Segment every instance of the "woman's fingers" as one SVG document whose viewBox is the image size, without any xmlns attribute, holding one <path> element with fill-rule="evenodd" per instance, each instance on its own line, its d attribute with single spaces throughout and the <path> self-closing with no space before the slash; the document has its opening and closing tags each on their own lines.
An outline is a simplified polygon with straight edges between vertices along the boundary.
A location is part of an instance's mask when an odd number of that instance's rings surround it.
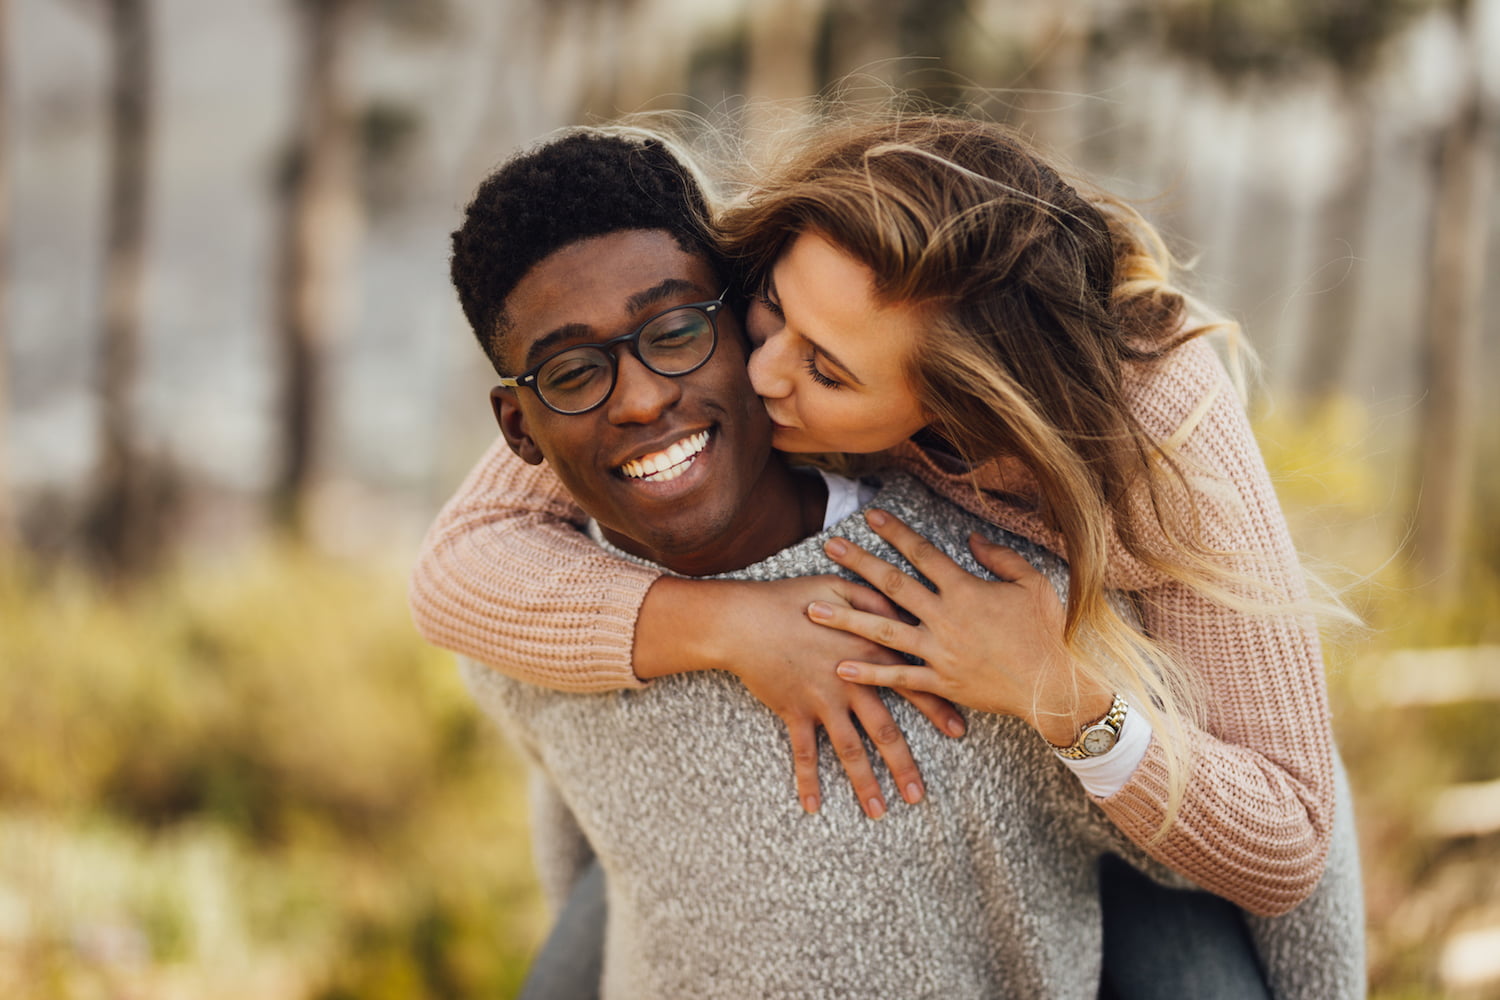
<svg viewBox="0 0 1500 1000">
<path fill-rule="evenodd" d="M 941 675 L 931 667 L 912 665 L 884 665 L 858 661 L 843 661 L 836 668 L 837 676 L 846 681 L 872 687 L 887 687 L 895 689 L 906 689 L 933 694 L 945 698 L 951 698 Z"/>
<path fill-rule="evenodd" d="M 877 591 L 838 577 L 831 577 L 836 583 L 839 596 L 856 610 L 896 620 L 900 619 L 899 609 L 887 598 Z"/>
<path fill-rule="evenodd" d="M 896 604 L 919 618 L 934 596 L 931 590 L 890 563 L 871 554 L 861 547 L 845 539 L 835 537 L 828 540 L 824 547 L 826 553 L 833 561 L 858 575 Z"/>
<path fill-rule="evenodd" d="M 882 615 L 863 612 L 821 601 L 814 601 L 808 606 L 807 615 L 813 622 L 859 636 L 887 649 L 896 650 L 923 659 L 924 635 L 919 628 Z"/>
<path fill-rule="evenodd" d="M 931 722 L 939 731 L 955 738 L 962 737 L 966 730 L 966 725 L 962 716 L 948 699 L 927 692 L 923 692 L 908 688 L 894 688 L 895 691 L 909 702 Z"/>
<path fill-rule="evenodd" d="M 860 689 L 854 700 L 853 710 L 861 726 L 885 762 L 898 792 L 906 802 L 914 804 L 921 801 L 925 793 L 920 773 L 903 733 L 878 693 L 872 689 Z"/>
<path fill-rule="evenodd" d="M 1015 582 L 1025 576 L 1039 572 L 1032 564 L 1012 549 L 995 543 L 976 532 L 969 536 L 970 549 L 976 560 L 1000 580 L 1006 582 Z"/>
<path fill-rule="evenodd" d="M 865 512 L 866 521 L 875 533 L 895 547 L 907 561 L 941 591 L 945 583 L 959 575 L 969 574 L 944 552 L 892 514 L 878 508 L 871 508 Z"/>
<path fill-rule="evenodd" d="M 823 722 L 832 746 L 844 767 L 862 810 L 871 818 L 880 818 L 886 811 L 886 803 L 866 747 L 865 736 L 881 756 L 899 793 L 906 802 L 914 804 L 925 798 L 925 785 L 903 732 L 876 690 L 858 687 L 848 706 L 859 725 L 857 729 L 847 714 Z M 822 807 L 818 766 L 817 720 L 808 719 L 786 722 L 791 743 L 798 800 L 807 813 L 816 813 Z M 901 692 L 939 728 L 953 736 L 963 735 L 963 721 L 951 704 L 940 698 L 915 692 Z"/>
<path fill-rule="evenodd" d="M 787 723 L 792 749 L 796 788 L 799 802 L 807 813 L 817 813 L 821 804 L 818 765 L 819 760 L 816 725 L 810 719 Z"/>
<path fill-rule="evenodd" d="M 824 726 L 833 749 L 843 765 L 860 804 L 866 815 L 873 819 L 881 818 L 886 812 L 886 804 L 867 753 L 864 740 L 850 716 L 824 720 Z"/>
</svg>

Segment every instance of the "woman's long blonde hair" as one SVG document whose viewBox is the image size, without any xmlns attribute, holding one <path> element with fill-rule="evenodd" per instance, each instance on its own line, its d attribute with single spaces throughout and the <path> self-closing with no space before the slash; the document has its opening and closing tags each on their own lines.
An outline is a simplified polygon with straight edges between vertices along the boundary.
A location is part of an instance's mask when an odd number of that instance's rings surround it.
<svg viewBox="0 0 1500 1000">
<path fill-rule="evenodd" d="M 1185 720 L 1197 714 L 1198 685 L 1168 647 L 1132 626 L 1107 597 L 1106 564 L 1113 539 L 1144 566 L 1232 606 L 1256 605 L 1253 585 L 1204 542 L 1182 464 L 1169 445 L 1148 434 L 1127 404 L 1127 367 L 1153 364 L 1182 343 L 1222 324 L 1188 325 L 1185 297 L 1169 284 L 1170 257 L 1156 231 L 1124 203 L 1098 192 L 1082 193 L 1009 127 L 955 115 L 912 114 L 832 123 L 824 119 L 720 217 L 719 226 L 727 250 L 753 281 L 762 280 L 793 236 L 815 230 L 871 269 L 878 301 L 918 305 L 930 321 L 910 357 L 908 379 L 932 419 L 931 429 L 972 467 L 1004 455 L 1020 460 L 1037 479 L 1039 516 L 1062 537 L 1070 572 L 1064 640 L 1084 670 L 1124 694 L 1152 720 L 1172 775 L 1168 817 L 1175 815 L 1187 773 Z"/>
</svg>

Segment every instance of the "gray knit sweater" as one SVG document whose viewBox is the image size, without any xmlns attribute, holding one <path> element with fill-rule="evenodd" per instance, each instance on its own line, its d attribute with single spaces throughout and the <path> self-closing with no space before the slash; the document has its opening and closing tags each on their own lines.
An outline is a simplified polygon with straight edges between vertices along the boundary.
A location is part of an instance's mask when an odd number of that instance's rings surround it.
<svg viewBox="0 0 1500 1000">
<path fill-rule="evenodd" d="M 968 712 L 969 733 L 959 741 L 941 735 L 902 699 L 884 692 L 923 772 L 928 796 L 916 806 L 905 804 L 878 767 L 890 812 L 878 822 L 865 817 L 847 786 L 839 788 L 840 765 L 825 739 L 819 768 L 828 786 L 820 813 L 805 815 L 794 795 L 789 747 L 780 721 L 727 673 L 700 673 L 661 678 L 642 690 L 570 695 L 523 684 L 467 660 L 462 673 L 479 703 L 521 747 L 558 800 L 537 802 L 534 846 L 546 881 L 560 889 L 591 845 L 608 875 L 608 920 L 603 999 L 688 998 L 1095 998 L 1102 962 L 1097 859 L 1112 852 L 1167 884 L 1185 884 L 1118 833 L 1038 735 L 1020 719 Z M 1249 920 L 1277 996 L 1322 999 L 1363 996 L 1362 921 L 1352 818 L 1344 807 L 1327 875 L 1312 899 L 1285 917 Z M 970 571 L 982 572 L 969 555 L 966 536 L 975 529 L 1017 550 L 1065 590 L 1066 566 L 1052 554 L 957 510 L 905 476 L 890 478 L 874 502 L 917 527 Z M 904 567 L 899 555 L 855 516 L 730 577 L 761 580 L 843 571 L 824 556 L 822 541 L 837 533 Z"/>
</svg>

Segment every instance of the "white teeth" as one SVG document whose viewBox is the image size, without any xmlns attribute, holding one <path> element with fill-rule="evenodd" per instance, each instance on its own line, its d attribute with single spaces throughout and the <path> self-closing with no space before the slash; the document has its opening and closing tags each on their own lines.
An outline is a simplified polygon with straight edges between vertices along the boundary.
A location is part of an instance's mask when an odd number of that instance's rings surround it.
<svg viewBox="0 0 1500 1000">
<path fill-rule="evenodd" d="M 628 461 L 620 467 L 620 472 L 628 478 L 638 478 L 653 482 L 664 482 L 679 477 L 691 464 L 691 459 L 704 449 L 709 439 L 709 431 L 702 431 L 678 441 L 662 451 Z"/>
</svg>

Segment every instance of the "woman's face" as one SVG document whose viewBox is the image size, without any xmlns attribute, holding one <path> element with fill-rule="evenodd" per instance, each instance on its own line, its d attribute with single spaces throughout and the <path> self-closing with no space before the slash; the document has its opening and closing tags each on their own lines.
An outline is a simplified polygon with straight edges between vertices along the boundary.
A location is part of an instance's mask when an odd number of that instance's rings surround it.
<svg viewBox="0 0 1500 1000">
<path fill-rule="evenodd" d="M 766 289 L 751 304 L 746 325 L 753 349 L 749 362 L 750 379 L 774 423 L 773 447 L 786 452 L 877 452 L 897 445 L 930 422 L 904 373 L 923 326 L 920 311 L 904 304 L 882 305 L 875 300 L 871 270 L 814 231 L 797 235 L 774 265 Z"/>
</svg>

